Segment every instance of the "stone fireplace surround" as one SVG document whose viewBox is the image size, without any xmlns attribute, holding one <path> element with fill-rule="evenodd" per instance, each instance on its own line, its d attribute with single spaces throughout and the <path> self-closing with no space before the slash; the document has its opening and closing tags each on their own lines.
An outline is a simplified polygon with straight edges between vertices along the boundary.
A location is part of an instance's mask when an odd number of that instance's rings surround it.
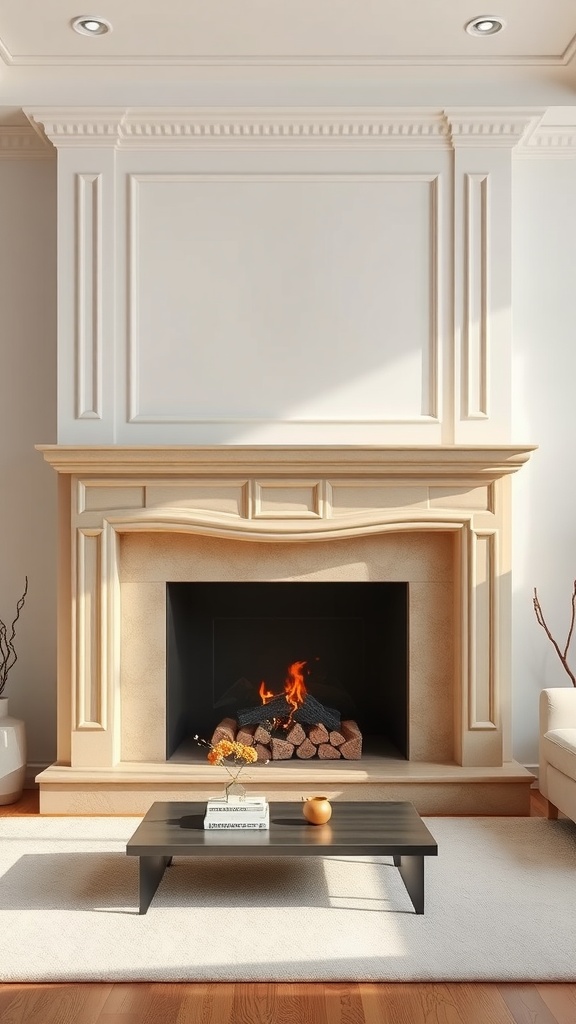
<svg viewBox="0 0 576 1024">
<path fill-rule="evenodd" d="M 41 445 L 38 449 L 59 474 L 59 563 L 58 760 L 38 776 L 42 813 L 144 813 L 155 799 L 205 799 L 223 789 L 223 770 L 193 756 L 166 760 L 166 582 L 195 580 L 262 581 L 406 581 L 409 585 L 409 670 L 408 759 L 399 758 L 394 751 L 364 757 L 358 762 L 282 762 L 256 768 L 250 782 L 271 799 L 298 799 L 313 790 L 337 799 L 409 799 L 423 813 L 527 813 L 531 774 L 512 760 L 510 746 L 510 477 L 528 458 L 534 446 L 161 446 L 145 447 Z"/>
</svg>

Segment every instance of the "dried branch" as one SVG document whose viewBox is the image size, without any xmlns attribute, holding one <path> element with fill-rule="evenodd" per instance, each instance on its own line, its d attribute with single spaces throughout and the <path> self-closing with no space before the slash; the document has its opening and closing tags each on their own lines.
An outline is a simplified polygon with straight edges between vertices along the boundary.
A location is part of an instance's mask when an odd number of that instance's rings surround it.
<svg viewBox="0 0 576 1024">
<path fill-rule="evenodd" d="M 5 623 L 0 618 L 0 696 L 2 695 L 7 681 L 8 673 L 17 661 L 17 655 L 14 644 L 16 633 L 16 624 L 19 619 L 21 611 L 24 605 L 28 589 L 28 578 L 26 575 L 24 590 L 16 605 L 16 614 L 10 626 L 10 634 Z"/>
<path fill-rule="evenodd" d="M 563 650 L 562 650 L 550 631 L 543 614 L 536 588 L 534 590 L 533 605 L 537 620 L 540 626 L 544 629 L 573 685 L 576 687 L 576 677 L 570 668 L 568 662 L 568 654 L 575 626 L 576 618 L 576 580 L 574 580 L 571 601 L 571 615 L 569 628 L 566 643 Z"/>
</svg>

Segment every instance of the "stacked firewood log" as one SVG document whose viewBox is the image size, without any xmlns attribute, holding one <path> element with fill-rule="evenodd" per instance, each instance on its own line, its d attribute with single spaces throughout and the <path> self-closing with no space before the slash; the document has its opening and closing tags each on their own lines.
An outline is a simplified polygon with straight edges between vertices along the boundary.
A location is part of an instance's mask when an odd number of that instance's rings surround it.
<svg viewBox="0 0 576 1024">
<path fill-rule="evenodd" d="M 339 722 L 338 728 L 331 729 L 323 723 L 309 724 L 298 721 L 293 721 L 285 727 L 276 727 L 269 721 L 241 724 L 235 719 L 228 717 L 221 721 L 214 731 L 211 742 L 214 746 L 223 738 L 255 747 L 260 762 L 286 760 L 295 757 L 305 760 L 315 757 L 324 760 L 334 760 L 342 758 L 349 760 L 357 760 L 361 759 L 362 743 L 362 735 L 356 722 L 349 720 Z M 258 709 L 261 718 L 263 709 Z"/>
</svg>

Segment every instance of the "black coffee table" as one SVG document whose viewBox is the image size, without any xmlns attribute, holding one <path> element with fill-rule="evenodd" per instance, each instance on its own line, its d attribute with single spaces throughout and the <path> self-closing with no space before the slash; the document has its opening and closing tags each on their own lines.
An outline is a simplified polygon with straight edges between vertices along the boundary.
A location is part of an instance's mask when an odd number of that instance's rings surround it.
<svg viewBox="0 0 576 1024">
<path fill-rule="evenodd" d="M 126 846 L 126 855 L 139 856 L 139 913 L 145 915 L 165 870 L 175 856 L 261 857 L 278 856 L 391 856 L 400 873 L 417 915 L 424 913 L 424 857 L 438 855 L 437 843 L 410 802 L 333 802 L 333 816 L 326 825 L 316 826 L 307 823 L 302 814 L 301 803 L 270 802 L 270 830 L 203 830 L 205 802 L 154 802 Z"/>
</svg>

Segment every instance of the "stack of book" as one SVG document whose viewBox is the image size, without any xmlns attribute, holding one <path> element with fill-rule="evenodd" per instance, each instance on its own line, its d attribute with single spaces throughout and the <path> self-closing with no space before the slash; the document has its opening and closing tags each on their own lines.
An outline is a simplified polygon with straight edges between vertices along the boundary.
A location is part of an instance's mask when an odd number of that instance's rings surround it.
<svg viewBox="0 0 576 1024">
<path fill-rule="evenodd" d="M 269 805 L 264 796 L 250 796 L 236 802 L 230 802 L 225 799 L 213 798 L 208 800 L 204 820 L 204 829 L 248 829 L 252 830 L 269 829 Z"/>
</svg>

